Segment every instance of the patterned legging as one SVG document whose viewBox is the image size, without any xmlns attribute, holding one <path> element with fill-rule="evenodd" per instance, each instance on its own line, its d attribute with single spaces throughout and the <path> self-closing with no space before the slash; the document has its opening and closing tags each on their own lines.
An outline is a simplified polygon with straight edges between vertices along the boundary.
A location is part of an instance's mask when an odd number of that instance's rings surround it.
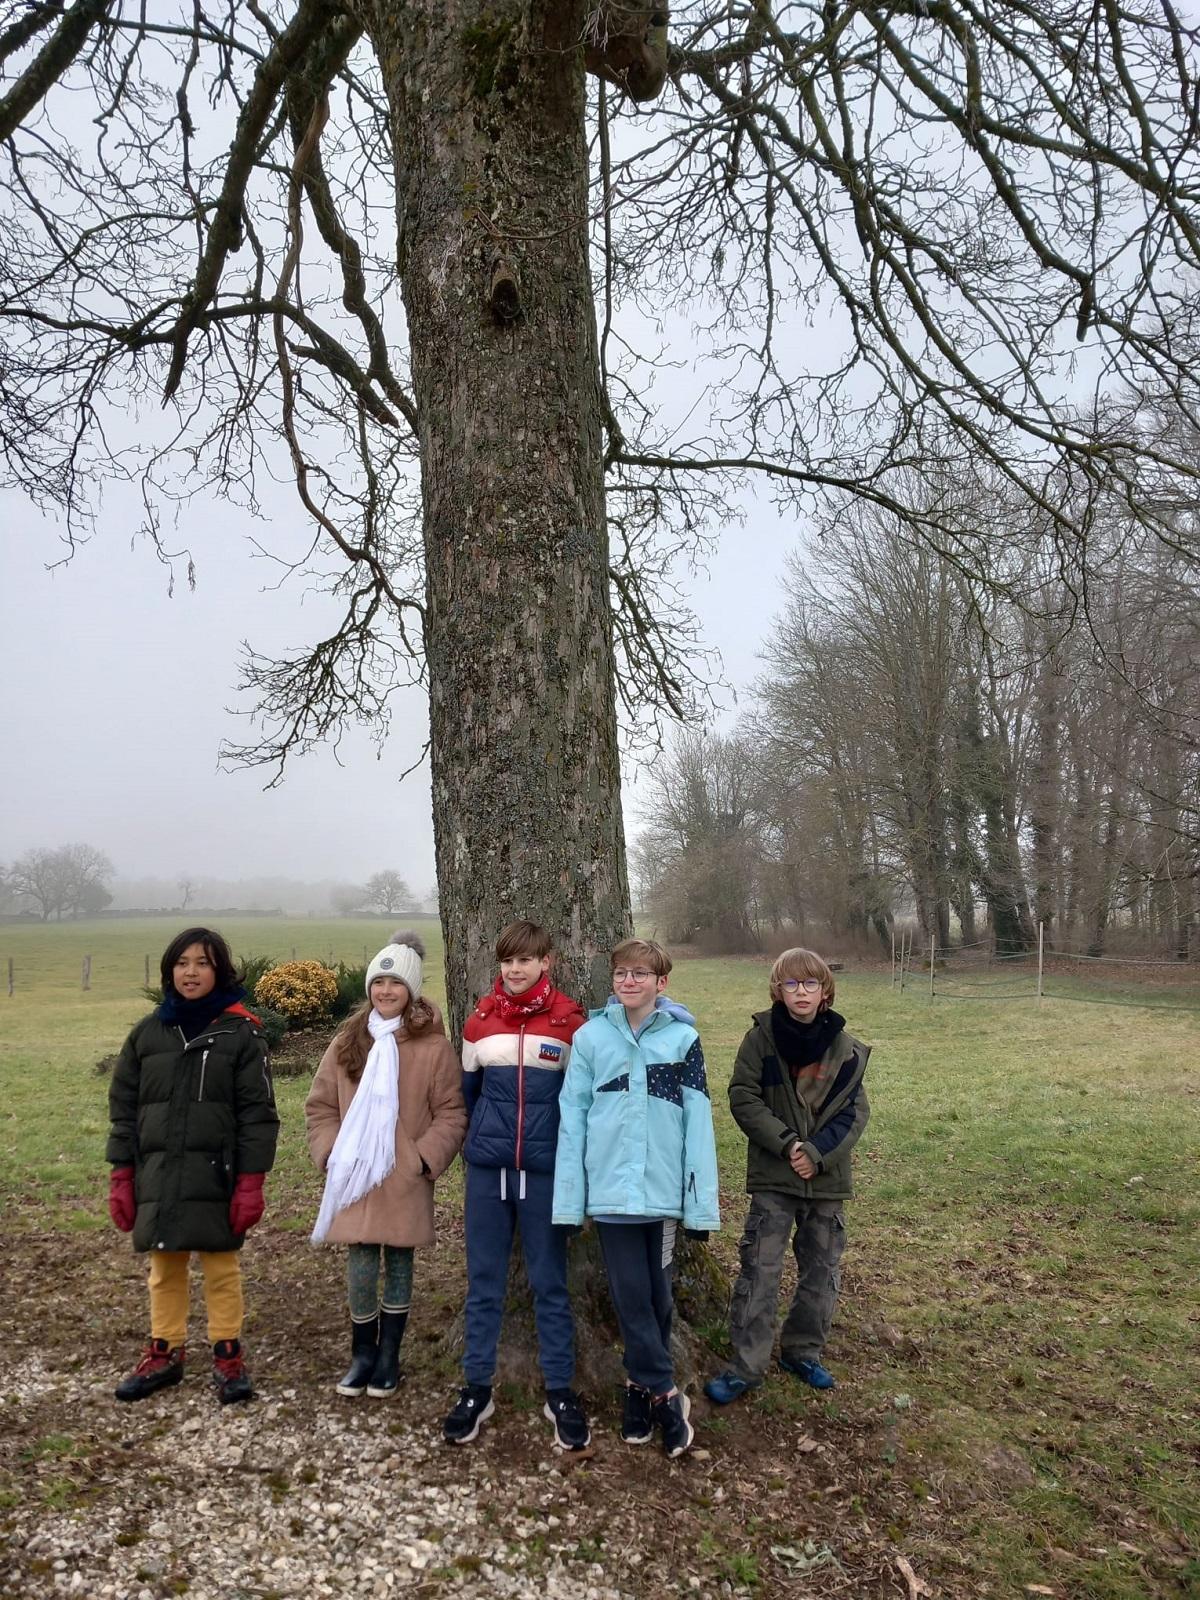
<svg viewBox="0 0 1200 1600">
<path fill-rule="evenodd" d="M 361 1243 L 349 1245 L 347 1266 L 349 1307 L 353 1321 L 364 1322 L 373 1320 L 381 1309 L 388 1311 L 407 1311 L 410 1307 L 413 1270 L 413 1248 Z M 380 1258 L 381 1250 L 383 1263 L 382 1298 L 380 1292 Z"/>
</svg>

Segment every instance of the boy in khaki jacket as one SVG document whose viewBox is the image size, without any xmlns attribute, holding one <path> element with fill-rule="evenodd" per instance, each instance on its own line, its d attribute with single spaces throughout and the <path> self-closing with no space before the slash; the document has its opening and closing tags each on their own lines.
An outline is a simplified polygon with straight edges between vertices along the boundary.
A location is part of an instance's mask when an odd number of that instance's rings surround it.
<svg viewBox="0 0 1200 1600">
<path fill-rule="evenodd" d="M 784 1254 L 790 1238 L 800 1277 L 782 1330 L 780 1362 L 784 1369 L 815 1389 L 831 1389 L 836 1381 L 821 1360 L 837 1302 L 839 1266 L 845 1240 L 844 1200 L 852 1194 L 851 1152 L 870 1118 L 863 1078 L 870 1049 L 847 1032 L 843 1016 L 832 1010 L 835 988 L 832 970 L 817 953 L 796 947 L 781 954 L 770 974 L 771 1010 L 758 1013 L 739 1050 L 729 1090 L 731 1111 L 748 1138 L 747 1187 L 751 1200 L 740 1248 L 741 1271 L 731 1301 L 730 1334 L 734 1357 L 731 1367 L 707 1383 L 704 1393 L 717 1404 L 728 1404 L 761 1383 L 771 1356 Z"/>
</svg>

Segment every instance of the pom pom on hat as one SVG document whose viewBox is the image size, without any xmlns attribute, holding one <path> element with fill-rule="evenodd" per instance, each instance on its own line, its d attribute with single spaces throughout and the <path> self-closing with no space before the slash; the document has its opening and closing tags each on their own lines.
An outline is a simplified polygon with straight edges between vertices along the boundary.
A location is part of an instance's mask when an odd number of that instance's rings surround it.
<svg viewBox="0 0 1200 1600">
<path fill-rule="evenodd" d="M 413 1000 L 420 996 L 422 984 L 422 962 L 425 952 L 424 943 L 415 932 L 399 929 L 391 937 L 389 943 L 378 952 L 368 966 L 365 979 L 365 990 L 369 999 L 372 980 L 381 977 L 394 977 L 405 984 Z"/>
</svg>

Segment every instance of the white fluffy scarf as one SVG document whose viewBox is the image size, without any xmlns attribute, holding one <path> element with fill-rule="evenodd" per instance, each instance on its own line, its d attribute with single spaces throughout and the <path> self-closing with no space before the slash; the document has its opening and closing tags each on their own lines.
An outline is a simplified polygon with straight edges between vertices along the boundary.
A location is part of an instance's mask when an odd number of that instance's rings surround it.
<svg viewBox="0 0 1200 1600">
<path fill-rule="evenodd" d="M 319 1214 L 311 1237 L 313 1244 L 323 1241 L 335 1216 L 382 1183 L 394 1167 L 398 1098 L 399 1055 L 395 1035 L 404 1018 L 383 1020 L 373 1008 L 366 1023 L 373 1041 L 355 1094 L 339 1130 L 326 1165 L 326 1182 Z"/>
</svg>

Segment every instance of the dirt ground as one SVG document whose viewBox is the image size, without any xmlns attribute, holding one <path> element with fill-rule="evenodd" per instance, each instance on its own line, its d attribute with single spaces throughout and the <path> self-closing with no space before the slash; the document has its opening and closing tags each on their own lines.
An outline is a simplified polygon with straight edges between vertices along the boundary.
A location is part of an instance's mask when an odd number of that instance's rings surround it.
<svg viewBox="0 0 1200 1600">
<path fill-rule="evenodd" d="M 259 1396 L 250 1406 L 221 1409 L 209 1387 L 203 1329 L 193 1303 L 191 1360 L 184 1384 L 131 1407 L 113 1401 L 112 1386 L 134 1360 L 144 1336 L 143 1265 L 115 1235 L 16 1232 L 2 1246 L 4 1294 L 0 1318 L 0 1595 L 51 1596 L 283 1600 L 302 1595 L 477 1594 L 616 1598 L 747 1593 L 787 1597 L 963 1595 L 974 1594 L 932 1507 L 928 1527 L 881 1460 L 884 1427 L 831 1421 L 819 1401 L 774 1415 L 694 1401 L 697 1445 L 686 1459 L 669 1464 L 656 1446 L 633 1450 L 619 1441 L 616 1390 L 584 1395 L 593 1421 L 593 1446 L 579 1458 L 554 1451 L 538 1397 L 507 1384 L 497 1391 L 497 1415 L 474 1447 L 442 1445 L 438 1424 L 458 1381 L 446 1348 L 447 1309 L 456 1295 L 428 1266 L 418 1279 L 406 1353 L 407 1381 L 394 1401 L 345 1401 L 332 1392 L 346 1355 L 334 1258 L 311 1249 L 299 1234 L 266 1226 L 247 1252 L 248 1350 Z M 935 1590 L 920 1573 L 940 1549 Z"/>
</svg>

